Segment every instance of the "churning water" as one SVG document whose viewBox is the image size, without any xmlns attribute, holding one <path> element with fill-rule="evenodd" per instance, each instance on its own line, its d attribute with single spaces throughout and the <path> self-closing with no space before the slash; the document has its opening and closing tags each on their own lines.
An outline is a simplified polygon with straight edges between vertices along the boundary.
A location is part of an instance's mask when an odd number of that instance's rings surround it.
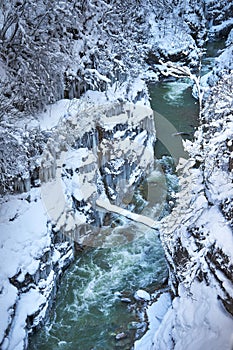
<svg viewBox="0 0 233 350">
<path fill-rule="evenodd" d="M 121 217 L 111 220 L 109 226 L 103 227 L 100 233 L 102 244 L 97 247 L 90 247 L 77 254 L 76 260 L 63 276 L 50 322 L 30 339 L 29 349 L 44 350 L 66 349 L 73 350 L 111 350 L 116 348 L 123 349 L 131 349 L 135 336 L 135 328 L 137 328 L 136 337 L 145 331 L 145 325 L 138 317 L 138 307 L 133 297 L 134 293 L 139 289 L 144 289 L 151 292 L 164 286 L 168 273 L 162 247 L 156 231 Z M 171 158 L 167 156 L 157 161 L 154 172 L 149 177 L 134 196 L 134 209 L 144 208 L 143 213 L 154 218 L 158 218 L 164 215 L 169 208 L 167 201 L 169 194 L 171 200 L 173 192 L 177 190 L 177 179 L 172 170 L 172 163 Z M 175 108 L 179 108 L 173 94 L 177 89 L 174 82 L 157 84 L 151 88 L 152 101 L 157 100 L 169 109 L 168 104 L 174 110 L 173 100 L 175 102 Z M 121 341 L 115 341 L 115 335 L 124 331 L 128 337 Z M 182 87 L 182 94 L 179 90 L 179 99 L 183 98 L 190 86 L 185 83 Z M 183 122 L 179 120 L 181 130 L 187 130 L 187 115 Z M 196 114 L 196 108 L 195 101 L 193 101 L 194 109 L 191 113 L 189 107 L 189 114 Z M 128 298 L 128 303 L 120 301 L 122 296 Z M 193 123 L 192 117 L 188 123 Z"/>
<path fill-rule="evenodd" d="M 144 289 L 149 292 L 162 288 L 166 282 L 168 273 L 163 251 L 156 231 L 135 223 L 125 218 L 115 216 L 109 221 L 109 225 L 102 228 L 99 234 L 102 243 L 94 247 L 89 247 L 77 254 L 75 261 L 66 272 L 62 279 L 51 318 L 48 324 L 30 338 L 29 350 L 95 350 L 132 349 L 132 345 L 136 337 L 142 335 L 145 330 L 145 323 L 139 316 L 139 305 L 135 301 L 133 295 L 139 289 Z M 155 152 L 157 159 L 154 171 L 135 193 L 132 206 L 135 211 L 143 210 L 143 214 L 150 216 L 157 219 L 169 213 L 170 203 L 174 206 L 173 197 L 178 188 L 177 180 L 171 155 L 176 159 L 185 156 L 182 146 L 182 138 L 192 138 L 193 132 L 198 123 L 198 105 L 191 95 L 192 87 L 188 80 L 164 82 L 149 85 L 152 108 L 171 123 L 173 128 L 165 131 L 159 118 L 155 118 L 158 142 L 156 143 Z M 169 149 L 174 149 L 173 145 L 169 146 L 169 140 L 176 140 L 179 144 L 174 155 Z M 122 332 L 128 336 L 120 341 L 115 340 L 115 335 Z M 120 301 L 124 297 L 125 302 Z"/>
</svg>

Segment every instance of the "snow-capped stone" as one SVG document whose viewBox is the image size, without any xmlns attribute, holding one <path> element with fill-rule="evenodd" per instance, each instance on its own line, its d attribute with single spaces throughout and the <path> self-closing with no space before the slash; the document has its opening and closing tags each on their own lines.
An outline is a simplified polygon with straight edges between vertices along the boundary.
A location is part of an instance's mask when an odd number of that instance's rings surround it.
<svg viewBox="0 0 233 350">
<path fill-rule="evenodd" d="M 151 297 L 149 293 L 144 290 L 139 290 L 135 292 L 134 297 L 136 300 L 140 301 L 144 300 L 145 301 L 150 301 L 151 299 Z"/>
</svg>

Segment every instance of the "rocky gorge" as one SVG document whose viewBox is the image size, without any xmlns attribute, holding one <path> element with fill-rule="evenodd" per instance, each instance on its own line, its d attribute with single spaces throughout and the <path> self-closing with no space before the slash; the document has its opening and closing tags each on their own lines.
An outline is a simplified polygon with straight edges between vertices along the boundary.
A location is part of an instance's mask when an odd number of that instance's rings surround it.
<svg viewBox="0 0 233 350">
<path fill-rule="evenodd" d="M 2 230 L 6 234 L 1 253 L 1 265 L 5 275 L 8 276 L 3 285 L 1 297 L 4 324 L 2 326 L 3 348 L 25 347 L 27 330 L 40 324 L 46 316 L 56 291 L 58 282 L 63 271 L 72 260 L 75 246 L 90 245 L 94 244 L 95 236 L 104 219 L 104 215 L 99 213 L 95 203 L 98 198 L 109 198 L 116 203 L 121 203 L 125 200 L 130 189 L 153 167 L 153 144 L 155 140 L 155 130 L 152 110 L 143 104 L 135 105 L 120 102 L 95 108 L 92 106 L 81 114 L 66 117 L 64 122 L 51 132 L 43 152 L 40 157 L 41 164 L 38 171 L 33 172 L 32 178 L 19 180 L 15 180 L 14 186 L 16 190 L 26 190 L 27 195 L 21 194 L 5 197 L 1 207 L 3 217 Z M 30 309 L 24 315 L 20 310 L 20 304 L 31 301 Z M 29 223 L 31 215 L 36 215 L 38 226 L 36 230 Z M 31 182 L 37 184 L 28 194 L 27 184 Z M 15 256 L 14 260 L 10 265 L 7 259 L 8 255 Z M 83 128 L 76 127 L 81 121 Z M 27 233 L 23 230 L 27 226 Z M 28 239 L 32 233 L 32 239 Z M 22 204 L 19 209 L 18 203 Z"/>
<path fill-rule="evenodd" d="M 162 18 L 158 23 L 150 17 L 150 33 L 146 55 L 147 72 L 124 83 L 115 82 L 105 91 L 88 91 L 79 99 L 63 99 L 50 106 L 35 119 L 27 116 L 16 124 L 9 120 L 1 120 L 2 141 L 1 146 L 1 234 L 1 286 L 0 303 L 1 307 L 0 342 L 2 349 L 23 349 L 27 347 L 29 331 L 40 327 L 48 317 L 63 273 L 74 257 L 74 252 L 85 246 L 94 246 L 101 243 L 95 237 L 107 217 L 106 213 L 101 213 L 96 205 L 97 198 L 106 199 L 125 208 L 130 201 L 135 187 L 153 169 L 156 134 L 153 113 L 150 107 L 145 79 L 158 79 L 161 75 L 160 59 L 186 64 L 196 73 L 205 40 L 224 35 L 227 44 L 211 72 L 200 79 L 200 83 L 203 100 L 200 112 L 200 127 L 195 131 L 194 141 L 185 141 L 185 147 L 190 156 L 188 160 L 181 159 L 177 169 L 180 180 L 180 190 L 177 195 L 175 209 L 161 221 L 160 236 L 169 269 L 169 284 L 173 294 L 172 305 L 168 305 L 156 327 L 152 327 L 157 311 L 149 317 L 150 324 L 148 333 L 134 344 L 136 349 L 203 349 L 205 345 L 215 349 L 231 349 L 232 319 L 227 313 L 232 314 L 232 194 L 232 68 L 232 20 L 230 16 L 231 3 L 206 1 L 203 8 L 190 1 L 180 23 L 189 26 L 189 31 L 181 45 L 179 35 L 173 36 L 177 29 L 171 19 Z M 106 86 L 109 78 L 95 75 Z M 157 304 L 148 303 L 148 311 Z M 219 320 L 224 325 L 223 329 L 217 325 Z"/>
</svg>

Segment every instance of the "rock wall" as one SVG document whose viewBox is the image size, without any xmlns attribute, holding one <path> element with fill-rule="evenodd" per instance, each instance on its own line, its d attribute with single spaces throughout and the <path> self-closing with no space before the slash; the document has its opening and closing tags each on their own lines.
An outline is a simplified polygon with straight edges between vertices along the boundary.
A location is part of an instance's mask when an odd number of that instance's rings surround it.
<svg viewBox="0 0 233 350">
<path fill-rule="evenodd" d="M 219 57 L 217 65 L 210 79 L 214 84 L 209 88 L 204 101 L 204 106 L 201 116 L 201 124 L 195 134 L 195 142 L 186 141 L 185 146 L 190 155 L 189 162 L 180 165 L 181 175 L 181 190 L 178 196 L 178 204 L 169 220 L 173 219 L 172 224 L 166 223 L 170 230 L 173 224 L 173 231 L 164 230 L 164 241 L 170 253 L 169 261 L 173 261 L 174 277 L 176 281 L 175 286 L 186 279 L 185 270 L 193 271 L 193 277 L 208 281 L 208 273 L 215 276 L 225 299 L 232 298 L 232 293 L 223 287 L 223 282 L 216 274 L 218 269 L 222 269 L 222 276 L 230 280 L 226 283 L 230 286 L 233 281 L 231 275 L 232 267 L 232 258 L 230 251 L 232 242 L 231 237 L 232 223 L 232 184 L 233 180 L 232 173 L 232 144 L 233 134 L 232 111 L 232 90 L 233 82 L 231 71 L 233 62 L 230 48 L 226 48 L 225 52 Z M 208 221 L 218 222 L 218 218 L 220 222 L 225 222 L 225 228 L 219 228 L 220 232 L 216 232 L 216 227 L 208 227 Z M 227 63 L 229 69 L 224 69 Z M 199 257 L 196 261 L 193 256 Z M 223 237 L 226 230 L 226 238 Z M 203 253 L 198 255 L 197 251 Z"/>
<path fill-rule="evenodd" d="M 127 203 L 135 185 L 154 166 L 153 145 L 155 138 L 154 120 L 152 110 L 141 102 L 135 104 L 116 102 L 94 108 L 90 106 L 80 113 L 66 117 L 52 129 L 41 132 L 43 140 L 40 153 L 31 161 L 35 166 L 31 168 L 26 179 L 14 179 L 14 188 L 24 193 L 4 196 L 1 201 L 1 214 L 0 231 L 2 232 L 0 254 L 1 278 L 1 288 L 0 301 L 1 309 L 0 342 L 1 349 L 22 349 L 26 347 L 28 334 L 32 329 L 41 325 L 47 319 L 63 271 L 72 261 L 74 254 L 74 248 L 86 243 L 90 236 L 103 224 L 104 214 L 98 212 L 95 202 L 98 197 L 107 198 L 114 203 Z M 30 134 L 39 136 L 39 130 Z"/>
<path fill-rule="evenodd" d="M 180 176 L 180 191 L 177 196 L 177 205 L 169 216 L 163 220 L 161 233 L 161 237 L 170 271 L 170 282 L 175 298 L 165 317 L 152 338 L 153 349 L 202 349 L 206 346 L 216 349 L 222 348 L 227 349 L 232 348 L 233 311 L 232 307 L 233 301 L 233 242 L 232 209 L 233 195 L 232 156 L 233 134 L 232 107 L 232 57 L 231 52 L 232 48 L 228 47 L 223 54 L 219 57 L 210 79 L 212 83 L 205 95 L 201 117 L 201 124 L 195 134 L 194 142 L 186 141 L 185 146 L 191 157 L 188 161 L 180 161 L 178 169 Z"/>
<path fill-rule="evenodd" d="M 91 233 L 102 224 L 104 217 L 96 208 L 95 201 L 99 196 L 108 197 L 113 203 L 128 203 L 134 185 L 153 164 L 153 144 L 155 136 L 151 110 L 144 107 L 138 116 L 137 109 L 118 102 L 114 105 L 95 108 L 90 104 L 81 113 L 71 114 L 67 111 L 53 128 L 41 129 L 27 126 L 24 120 L 17 119 L 17 125 L 6 119 L 2 121 L 0 147 L 1 155 L 0 192 L 7 195 L 1 199 L 1 251 L 0 257 L 1 275 L 0 304 L 1 308 L 0 347 L 5 350 L 26 348 L 28 332 L 34 327 L 38 327 L 47 317 L 61 274 L 73 258 L 73 241 L 82 245 Z M 232 132 L 229 133 L 231 107 L 229 94 L 225 94 L 225 88 L 232 89 L 231 75 L 225 70 L 213 84 L 213 89 L 205 106 L 206 119 L 196 135 L 196 143 L 187 145 L 191 158 L 188 164 L 181 164 L 183 187 L 177 200 L 178 204 L 168 221 L 164 220 L 164 229 L 161 235 L 171 273 L 171 282 L 175 294 L 182 294 L 181 302 L 186 300 L 196 282 L 201 281 L 210 286 L 215 298 L 219 297 L 230 312 L 232 303 L 232 259 L 231 255 L 232 195 Z M 165 59 L 184 60 L 195 66 L 198 54 L 195 43 L 198 27 L 203 27 L 197 45 L 202 46 L 206 32 L 204 14 L 211 33 L 219 33 L 232 25 L 227 15 L 230 11 L 231 3 L 207 1 L 206 12 L 197 10 L 194 16 L 176 11 L 176 18 L 187 17 L 190 27 L 179 19 L 179 36 L 176 36 L 177 22 L 168 19 L 169 27 L 165 17 L 156 22 L 157 27 L 150 26 L 151 43 L 143 54 L 149 64 L 157 64 L 161 54 Z M 173 305 L 175 312 L 163 321 L 154 343 L 161 349 L 172 349 L 182 334 L 174 332 L 179 301 L 175 301 Z M 164 344 L 159 343 L 166 327 L 169 333 Z M 126 59 L 129 63 L 136 52 L 134 47 Z M 221 12 L 227 20 L 222 27 Z M 132 87 L 127 83 L 128 98 Z M 217 218 L 215 227 L 209 224 Z M 125 83 L 122 77 L 119 84 Z M 122 63 L 116 59 L 116 65 Z"/>
</svg>

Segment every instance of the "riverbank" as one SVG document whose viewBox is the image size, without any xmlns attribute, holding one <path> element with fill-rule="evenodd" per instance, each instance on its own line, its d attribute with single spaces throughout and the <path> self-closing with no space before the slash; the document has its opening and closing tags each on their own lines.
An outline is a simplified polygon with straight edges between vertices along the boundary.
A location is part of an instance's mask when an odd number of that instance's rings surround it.
<svg viewBox="0 0 233 350">
<path fill-rule="evenodd" d="M 208 80 L 203 76 L 205 95 L 201 124 L 195 133 L 193 142 L 185 141 L 186 149 L 190 155 L 190 159 L 180 166 L 180 177 L 181 190 L 178 194 L 177 205 L 171 214 L 162 221 L 161 238 L 170 268 L 170 282 L 176 296 L 167 312 L 160 323 L 150 309 L 156 308 L 156 304 L 148 308 L 149 318 L 151 322 L 150 330 L 143 338 L 136 342 L 135 349 L 186 349 L 191 350 L 202 349 L 206 347 L 213 349 L 232 349 L 233 314 L 232 305 L 233 298 L 232 261 L 233 242 L 232 235 L 232 143 L 233 135 L 232 112 L 232 89 L 233 85 L 232 74 L 232 44 L 228 38 L 226 48 L 216 60 L 215 68 L 208 76 Z M 158 302 L 158 313 L 161 306 Z"/>
<path fill-rule="evenodd" d="M 180 7 L 174 10 L 175 17 L 179 22 L 179 26 L 175 24 L 170 11 L 170 19 L 164 18 L 157 20 L 156 13 L 152 15 L 149 46 L 138 45 L 144 58 L 129 67 L 128 63 L 132 62 L 134 50 L 132 45 L 123 60 L 118 55 L 112 58 L 110 49 L 105 51 L 110 63 L 114 62 L 114 76 L 108 77 L 104 69 L 100 74 L 96 68 L 99 62 L 105 65 L 105 58 L 100 62 L 97 54 L 89 51 L 82 61 L 82 72 L 89 84 L 84 85 L 105 89 L 110 84 L 105 92 L 88 91 L 85 96 L 89 111 L 82 110 L 82 105 L 76 109 L 76 100 L 71 100 L 62 110 L 64 100 L 57 103 L 55 107 L 60 115 L 52 113 L 53 107 L 47 106 L 47 112 L 37 118 L 28 117 L 18 118 L 23 114 L 16 112 L 4 115 L 1 124 L 2 137 L 1 146 L 1 193 L 5 194 L 1 208 L 2 239 L 1 250 L 2 268 L 1 308 L 4 316 L 1 321 L 1 345 L 4 350 L 27 348 L 27 337 L 32 328 L 36 328 L 46 319 L 62 273 L 73 258 L 73 236 L 69 238 L 74 223 L 78 222 L 82 229 L 75 232 L 79 238 L 89 232 L 84 224 L 100 224 L 103 216 L 98 214 L 95 207 L 82 201 L 82 195 L 94 202 L 95 194 L 103 193 L 112 200 L 119 200 L 118 204 L 128 201 L 128 193 L 124 192 L 125 181 L 116 182 L 112 181 L 122 173 L 122 180 L 131 175 L 131 183 L 136 183 L 144 173 L 146 168 L 151 168 L 153 151 L 154 127 L 149 114 L 145 120 L 140 119 L 134 124 L 134 113 L 129 109 L 121 113 L 121 108 L 126 101 L 135 103 L 139 100 L 148 107 L 147 90 L 143 81 L 134 77 L 143 68 L 149 68 L 149 75 L 157 79 L 159 75 L 158 58 L 181 60 L 197 70 L 197 61 L 200 51 L 196 44 L 202 46 L 207 31 L 206 22 L 210 25 L 210 9 L 207 18 L 203 9 L 196 8 L 191 17 L 191 4 L 186 13 L 179 12 Z M 163 236 L 164 247 L 171 273 L 171 284 L 176 295 L 185 278 L 183 266 L 193 268 L 192 277 L 204 278 L 206 272 L 204 268 L 200 276 L 198 268 L 200 254 L 188 254 L 184 248 L 187 241 L 178 241 L 180 226 L 177 230 Z M 194 204 L 187 199 L 187 206 L 191 208 L 192 214 L 206 203 L 206 210 L 217 201 L 218 194 L 210 200 L 208 196 L 214 187 L 209 183 L 204 191 L 202 181 L 206 181 L 214 174 L 218 178 L 229 179 L 213 171 L 213 166 L 204 161 L 210 150 L 201 141 L 193 146 L 187 142 L 186 146 L 194 160 L 196 169 L 201 164 L 212 170 L 204 176 L 191 170 L 198 177 L 197 186 L 198 200 L 194 199 Z M 62 194 L 66 195 L 60 199 L 56 184 L 52 190 L 62 207 L 56 206 L 49 195 L 49 188 L 54 178 L 59 179 L 63 170 Z M 207 144 L 211 139 L 212 128 L 217 132 L 228 121 L 222 118 L 223 124 L 216 125 L 217 121 L 209 119 L 204 121 L 203 131 L 195 136 L 205 135 L 205 128 L 210 130 Z M 93 111 L 93 105 L 89 102 L 98 99 L 98 106 L 105 101 L 115 101 L 114 107 L 103 111 Z M 70 68 L 71 89 L 67 92 L 69 96 L 81 87 L 79 77 Z M 230 204 L 232 198 L 228 197 L 218 203 L 227 217 L 231 217 Z M 220 261 L 224 271 L 228 261 L 219 244 L 216 248 L 217 256 L 215 261 Z M 178 213 L 182 227 L 187 217 L 181 204 L 173 214 Z M 217 91 L 218 69 L 210 83 L 213 87 L 212 99 Z M 226 31 L 230 22 L 219 19 L 213 24 L 214 28 L 222 21 L 221 31 Z M 217 116 L 225 115 L 225 109 L 215 100 Z M 209 232 L 203 231 L 200 241 L 194 251 L 198 251 Z M 62 150 L 68 153 L 64 163 L 58 156 Z M 221 63 L 224 70 L 228 69 L 228 56 Z M 173 328 L 176 318 L 172 313 L 169 325 Z M 198 225 L 206 224 L 198 221 L 199 209 L 194 216 Z M 186 200 L 185 188 L 181 193 L 180 201 Z M 88 61 L 93 53 L 93 67 L 90 69 Z M 149 158 L 143 151 L 147 146 L 151 150 Z M 114 153 L 123 160 L 124 166 L 114 158 Z M 212 9 L 219 15 L 226 6 L 222 8 Z M 97 140 L 102 144 L 96 155 Z M 86 46 L 91 45 L 92 35 L 87 40 Z M 118 48 L 118 54 L 123 52 L 120 41 Z M 122 113 L 124 123 L 117 124 Z M 233 162 L 224 158 L 225 162 L 223 167 Z M 179 333 L 174 333 L 174 339 L 178 342 Z M 206 246 L 206 255 L 213 248 Z M 226 292 L 219 296 L 225 301 Z M 69 148 L 74 146 L 78 156 Z M 231 151 L 230 138 L 226 143 Z M 18 191 L 27 193 L 9 195 Z M 81 108 L 81 114 L 81 121 L 77 118 Z M 216 181 L 215 186 L 217 189 L 221 182 Z M 220 279 L 222 270 L 214 280 Z M 227 285 L 225 278 L 220 284 Z M 136 139 L 137 146 L 130 143 Z M 113 148 L 110 140 L 116 141 Z M 129 168 L 127 163 L 129 159 L 132 161 Z M 77 186 L 76 180 L 80 181 L 81 186 Z M 190 237 L 189 228 L 185 234 Z M 115 122 L 109 123 L 112 116 Z M 21 106 L 19 102 L 12 107 Z M 211 210 L 210 214 L 219 214 Z M 179 35 L 175 36 L 178 27 Z M 36 124 L 35 133 L 32 128 Z M 79 240 L 76 248 L 80 248 Z M 207 297 L 208 288 L 204 292 Z M 189 180 L 184 186 L 190 185 Z M 192 236 L 196 234 L 193 228 Z M 228 82 L 223 79 L 222 84 Z M 104 42 L 97 44 L 103 46 Z"/>
<path fill-rule="evenodd" d="M 96 198 L 108 198 L 120 205 L 141 178 L 154 167 L 153 146 L 155 135 L 153 115 L 141 93 L 141 99 L 133 104 L 113 101 L 111 104 L 102 93 L 97 93 L 96 103 L 94 103 L 94 93 L 90 92 L 92 103 L 88 105 L 88 95 L 83 109 L 80 108 L 81 101 L 66 102 L 61 101 L 42 116 L 41 126 L 45 136 L 42 156 L 36 156 L 39 169 L 33 176 L 34 188 L 28 191 L 27 186 L 27 179 L 19 180 L 17 187 L 21 191 L 26 189 L 28 193 L 4 196 L 1 205 L 1 238 L 1 279 L 2 291 L 0 299 L 2 312 L 1 335 L 3 349 L 22 349 L 27 347 L 28 329 L 39 327 L 48 317 L 61 275 L 73 259 L 75 247 L 102 245 L 103 241 L 97 241 L 95 236 L 101 229 L 105 214 L 99 212 L 96 206 Z M 133 98 L 137 98 L 140 88 L 135 80 L 135 89 L 131 91 Z M 27 128 L 31 136 L 38 131 L 33 124 Z M 117 189 L 124 184 L 121 191 Z M 46 133 L 50 134 L 46 141 Z M 9 256 L 13 259 L 8 261 Z"/>
</svg>

